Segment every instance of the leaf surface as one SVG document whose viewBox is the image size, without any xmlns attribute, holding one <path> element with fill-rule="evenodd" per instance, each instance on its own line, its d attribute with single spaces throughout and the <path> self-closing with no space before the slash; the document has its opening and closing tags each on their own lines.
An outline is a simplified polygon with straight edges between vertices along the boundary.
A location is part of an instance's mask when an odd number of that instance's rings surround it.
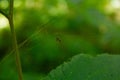
<svg viewBox="0 0 120 80">
<path fill-rule="evenodd" d="M 71 61 L 70 62 L 66 62 L 58 67 L 54 70 L 50 72 L 48 76 L 47 76 L 45 80 L 120 80 L 120 55 L 114 55 L 104 54 L 93 57 L 93 56 L 83 54 L 79 54 L 79 55 L 73 57 Z"/>
</svg>

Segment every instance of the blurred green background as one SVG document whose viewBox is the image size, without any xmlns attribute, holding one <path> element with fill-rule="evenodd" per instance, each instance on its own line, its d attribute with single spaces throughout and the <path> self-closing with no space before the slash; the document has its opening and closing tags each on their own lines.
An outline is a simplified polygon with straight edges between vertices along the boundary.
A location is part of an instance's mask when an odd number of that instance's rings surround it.
<svg viewBox="0 0 120 80">
<path fill-rule="evenodd" d="M 53 69 L 57 67 L 59 65 L 68 60 L 73 56 L 77 54 L 83 53 L 86 54 L 94 55 L 106 53 L 113 54 L 119 54 L 120 52 L 120 1 L 118 0 L 99 0 L 101 1 L 95 0 L 14 0 L 14 20 L 18 43 L 20 48 L 19 47 L 21 58 L 22 66 L 23 70 L 24 80 L 39 80 L 47 74 Z M 15 66 L 15 61 L 13 52 L 11 35 L 9 27 L 8 21 L 1 13 L 0 16 L 0 80 L 17 80 L 17 72 Z M 4 12 L 8 13 L 9 0 L 0 0 L 0 10 L 4 11 Z"/>
</svg>

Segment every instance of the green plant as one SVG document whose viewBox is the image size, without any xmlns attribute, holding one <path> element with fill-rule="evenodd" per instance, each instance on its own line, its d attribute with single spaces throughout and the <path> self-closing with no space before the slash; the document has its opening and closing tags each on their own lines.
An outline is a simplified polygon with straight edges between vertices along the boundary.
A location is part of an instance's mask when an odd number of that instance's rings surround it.
<svg viewBox="0 0 120 80">
<path fill-rule="evenodd" d="M 17 70 L 18 68 L 19 79 L 22 80 L 22 72 L 20 59 L 19 54 L 19 50 L 21 54 L 22 52 L 22 65 L 24 77 L 25 80 L 41 80 L 41 76 L 42 78 L 48 71 L 52 70 L 45 78 L 45 80 L 109 80 L 118 80 L 119 78 L 119 59 L 119 55 L 112 55 L 104 54 L 97 56 L 92 56 L 90 55 L 95 55 L 101 53 L 107 52 L 108 53 L 113 49 L 115 51 L 120 52 L 119 45 L 120 40 L 119 39 L 119 28 L 116 28 L 116 24 L 115 26 L 112 21 L 108 19 L 104 13 L 104 6 L 102 5 L 106 4 L 106 0 L 101 0 L 100 2 L 93 0 L 92 1 L 86 0 L 88 1 L 80 0 L 53 0 L 49 1 L 41 0 L 15 0 L 18 6 L 14 8 L 14 14 L 15 12 L 14 17 L 16 21 L 15 24 L 18 23 L 16 28 L 17 32 L 15 33 L 13 17 L 13 0 L 1 0 L 4 1 L 9 1 L 9 5 L 10 4 L 8 9 L 1 9 L 1 4 L 0 7 L 0 13 L 2 13 L 9 21 L 13 39 L 14 47 L 11 51 L 6 52 L 7 56 L 6 55 L 0 63 L 0 69 L 2 70 L 0 75 L 0 79 L 3 80 L 15 80 L 17 79 L 16 74 L 17 76 L 16 71 L 14 71 L 14 67 L 8 64 L 12 64 L 12 58 L 10 55 L 15 51 Z M 76 55 L 70 62 L 66 62 L 63 64 L 61 64 L 65 61 L 69 59 L 67 58 L 73 57 L 71 56 Z M 9 46 L 1 47 L 2 43 L 0 46 L 3 50 L 7 48 Z M 0 35 L 0 42 L 1 44 L 3 40 L 1 39 L 1 34 Z M 61 65 L 54 70 L 53 70 L 57 65 Z M 86 54 L 75 55 L 79 53 L 84 53 Z M 109 49 L 112 42 L 113 47 Z M 104 48 L 102 47 L 107 48 L 110 50 L 102 49 Z M 54 20 L 54 24 L 50 22 Z M 17 33 L 17 35 L 18 41 L 16 39 L 16 35 Z M 13 73 L 9 74 L 10 71 L 14 72 Z M 9 56 L 9 59 L 5 58 Z M 111 52 L 112 54 L 116 52 Z M 45 1 L 46 2 L 41 2 L 41 1 Z M 3 53 L 1 54 L 4 54 L 4 50 Z M 17 42 L 19 43 L 18 45 Z"/>
<path fill-rule="evenodd" d="M 67 62 L 66 62 L 58 67 L 54 70 L 53 69 L 45 79 L 46 80 L 120 80 L 120 68 L 119 70 L 120 65 L 119 60 L 120 62 L 120 55 L 114 55 L 104 54 L 96 56 L 87 55 L 83 54 L 79 54 L 79 55 L 74 56 L 71 61 Z"/>
<path fill-rule="evenodd" d="M 15 56 L 16 60 L 15 58 L 16 62 L 16 66 L 18 71 L 19 79 L 19 80 L 23 80 L 22 77 L 22 69 L 21 65 L 19 52 L 18 47 L 16 36 L 15 30 L 14 27 L 13 12 L 14 7 L 13 9 L 14 4 L 14 0 L 9 0 L 9 14 L 8 15 L 2 11 L 0 11 L 5 17 L 6 15 L 6 18 L 8 18 L 9 23 L 11 31 L 13 42 L 13 47 L 15 51 Z"/>
</svg>

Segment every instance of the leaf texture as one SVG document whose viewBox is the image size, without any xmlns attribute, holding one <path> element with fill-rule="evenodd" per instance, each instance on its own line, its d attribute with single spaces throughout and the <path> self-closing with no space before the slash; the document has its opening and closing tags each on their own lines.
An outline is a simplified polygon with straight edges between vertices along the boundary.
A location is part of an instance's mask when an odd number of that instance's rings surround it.
<svg viewBox="0 0 120 80">
<path fill-rule="evenodd" d="M 70 62 L 66 62 L 58 67 L 54 70 L 49 73 L 49 75 L 44 79 L 47 80 L 120 80 L 120 55 L 116 55 L 102 54 L 94 57 L 89 55 L 81 54 L 78 55 L 73 57 L 71 61 Z"/>
</svg>

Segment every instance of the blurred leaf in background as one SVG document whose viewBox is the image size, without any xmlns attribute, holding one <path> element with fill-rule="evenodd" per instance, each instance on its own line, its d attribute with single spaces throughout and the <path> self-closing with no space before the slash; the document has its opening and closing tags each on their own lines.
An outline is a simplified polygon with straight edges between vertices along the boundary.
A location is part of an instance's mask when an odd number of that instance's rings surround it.
<svg viewBox="0 0 120 80">
<path fill-rule="evenodd" d="M 14 20 L 18 43 L 20 48 L 21 59 L 22 59 L 23 74 L 25 74 L 25 78 L 29 80 L 27 76 L 32 75 L 33 75 L 33 79 L 35 75 L 37 79 L 41 74 L 41 77 L 48 73 L 50 71 L 54 68 L 59 65 L 73 56 L 77 54 L 83 53 L 91 55 L 96 55 L 102 53 L 119 54 L 120 52 L 120 46 L 119 48 L 120 40 L 120 24 L 118 23 L 120 20 L 120 7 L 114 7 L 115 4 L 116 6 L 119 2 L 114 2 L 114 0 L 99 0 L 101 1 L 95 0 L 49 0 L 51 1 L 45 0 L 15 0 L 14 5 Z M 7 27 L 5 28 L 0 28 L 0 58 L 1 62 L 0 64 L 1 68 L 0 77 L 1 80 L 8 80 L 5 76 L 4 78 L 4 74 L 10 76 L 6 69 L 11 70 L 13 71 L 13 75 L 15 75 L 16 71 L 12 69 L 14 69 L 14 65 L 10 61 L 9 59 L 13 59 L 11 52 L 14 52 L 11 48 L 11 43 L 12 41 L 7 21 L 3 22 L 5 23 Z M 1 0 L 0 3 L 0 11 L 5 11 L 3 12 L 8 13 L 8 1 L 7 3 L 5 2 L 9 0 Z M 0 27 L 3 26 L 1 21 L 7 19 L 1 15 L 0 18 Z M 12 75 L 11 74 L 11 78 L 8 79 L 12 80 L 17 77 L 12 77 Z"/>
</svg>

